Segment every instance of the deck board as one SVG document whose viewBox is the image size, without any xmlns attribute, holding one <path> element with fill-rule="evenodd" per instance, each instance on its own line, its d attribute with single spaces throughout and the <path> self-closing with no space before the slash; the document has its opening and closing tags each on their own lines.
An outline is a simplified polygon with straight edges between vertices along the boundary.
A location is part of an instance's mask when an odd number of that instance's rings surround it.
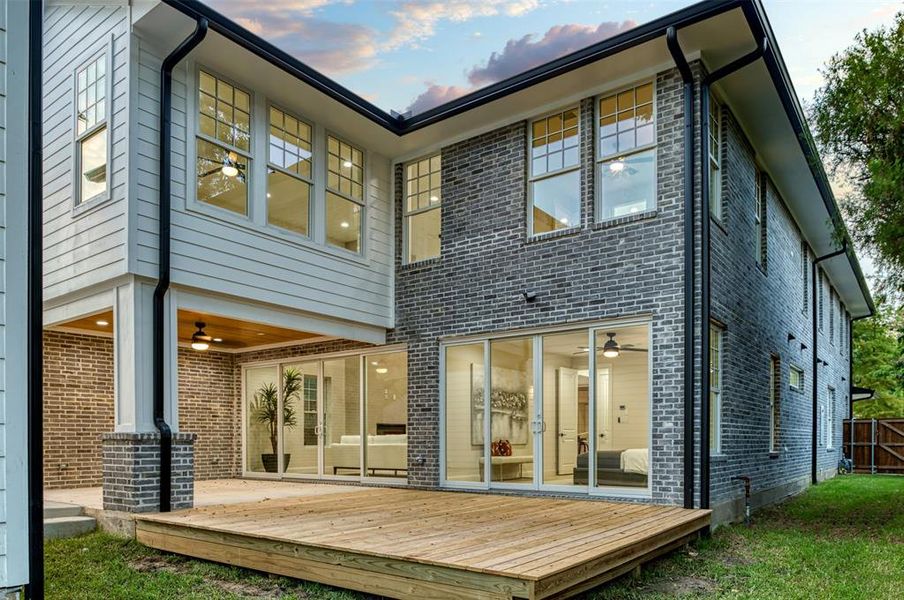
<svg viewBox="0 0 904 600">
<path fill-rule="evenodd" d="M 366 491 L 266 500 L 242 504 L 204 507 L 175 513 L 137 516 L 136 530 L 139 541 L 151 547 L 207 559 L 398 598 L 531 598 L 564 597 L 602 582 L 681 543 L 709 524 L 710 511 L 647 504 L 385 488 L 374 488 Z"/>
</svg>

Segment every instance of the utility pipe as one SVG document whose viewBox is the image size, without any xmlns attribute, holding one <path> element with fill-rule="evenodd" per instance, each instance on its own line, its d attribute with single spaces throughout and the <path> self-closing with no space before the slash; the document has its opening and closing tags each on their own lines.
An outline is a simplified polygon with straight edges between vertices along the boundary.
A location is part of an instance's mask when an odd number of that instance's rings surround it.
<svg viewBox="0 0 904 600">
<path fill-rule="evenodd" d="M 172 431 L 165 419 L 165 383 L 164 366 L 167 357 L 164 342 L 164 300 L 170 284 L 171 201 L 171 154 L 172 70 L 183 58 L 203 40 L 207 33 L 209 23 L 205 17 L 197 19 L 195 31 L 163 60 L 160 76 L 159 155 L 159 198 L 158 281 L 153 294 L 153 331 L 152 335 L 153 353 L 153 411 L 154 423 L 160 434 L 160 512 L 169 512 L 171 508 L 172 470 Z"/>
<path fill-rule="evenodd" d="M 811 265 L 811 293 L 812 367 L 812 411 L 811 434 L 811 483 L 815 485 L 818 481 L 817 456 L 818 434 L 818 385 L 819 381 L 818 370 L 819 366 L 818 349 L 818 309 L 817 305 L 818 295 L 822 293 L 821 286 L 817 291 L 817 269 L 819 263 L 846 253 L 847 249 L 847 241 L 845 240 L 840 249 L 822 256 L 815 258 Z"/>
<path fill-rule="evenodd" d="M 682 77 L 684 88 L 684 166 L 683 170 L 684 184 L 684 411 L 683 438 L 683 469 L 684 473 L 683 502 L 685 508 L 693 508 L 694 504 L 694 357 L 694 299 L 695 276 L 694 221 L 695 213 L 694 190 L 694 158 L 695 154 L 694 139 L 694 82 L 692 72 L 678 41 L 676 27 L 667 28 L 666 37 L 668 48 Z"/>
<path fill-rule="evenodd" d="M 28 13 L 28 72 L 27 105 L 28 109 L 27 158 L 28 239 L 27 247 L 27 400 L 28 529 L 29 582 L 25 589 L 26 598 L 38 600 L 44 598 L 43 511 L 43 311 L 43 172 L 42 123 L 43 37 L 43 1 L 31 0 Z"/>
</svg>

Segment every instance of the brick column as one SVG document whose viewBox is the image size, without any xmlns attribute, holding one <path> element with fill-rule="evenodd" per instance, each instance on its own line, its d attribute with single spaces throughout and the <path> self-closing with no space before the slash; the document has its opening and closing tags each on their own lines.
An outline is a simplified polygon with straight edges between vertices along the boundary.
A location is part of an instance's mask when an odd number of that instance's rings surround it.
<svg viewBox="0 0 904 600">
<path fill-rule="evenodd" d="M 103 434 L 103 509 L 130 512 L 156 512 L 159 508 L 159 432 L 136 433 L 128 432 L 115 432 Z M 171 501 L 173 510 L 193 507 L 194 457 L 194 443 L 197 435 L 190 433 L 173 433 L 172 490 Z"/>
</svg>

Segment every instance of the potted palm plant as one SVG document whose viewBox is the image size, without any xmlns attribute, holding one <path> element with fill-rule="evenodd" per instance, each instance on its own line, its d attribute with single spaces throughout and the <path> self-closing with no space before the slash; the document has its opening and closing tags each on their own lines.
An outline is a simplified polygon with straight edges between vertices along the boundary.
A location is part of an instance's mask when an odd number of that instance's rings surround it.
<svg viewBox="0 0 904 600">
<path fill-rule="evenodd" d="M 278 389 L 274 383 L 269 382 L 264 384 L 255 392 L 250 406 L 251 418 L 258 423 L 264 425 L 267 429 L 273 453 L 261 453 L 261 460 L 266 472 L 278 472 L 278 429 L 279 425 L 278 414 Z M 299 399 L 303 383 L 303 374 L 293 368 L 286 368 L 283 372 L 283 401 L 282 424 L 284 428 L 293 429 L 297 424 L 297 413 L 293 402 Z M 288 467 L 291 454 L 284 453 L 284 468 Z"/>
</svg>

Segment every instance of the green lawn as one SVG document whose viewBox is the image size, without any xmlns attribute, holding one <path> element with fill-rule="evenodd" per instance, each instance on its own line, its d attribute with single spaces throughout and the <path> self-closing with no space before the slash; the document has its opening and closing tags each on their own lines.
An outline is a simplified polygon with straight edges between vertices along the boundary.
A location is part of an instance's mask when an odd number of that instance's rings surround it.
<svg viewBox="0 0 904 600">
<path fill-rule="evenodd" d="M 595 600 L 677 598 L 825 599 L 898 599 L 904 589 L 904 477 L 849 475 L 826 482 L 783 505 L 756 513 L 752 527 L 735 526 L 718 529 L 712 537 L 646 566 L 639 578 L 624 577 L 585 596 Z M 156 599 L 264 599 L 361 599 L 364 595 L 151 551 L 133 542 L 98 533 L 74 539 L 47 542 L 47 598 Z"/>
</svg>

